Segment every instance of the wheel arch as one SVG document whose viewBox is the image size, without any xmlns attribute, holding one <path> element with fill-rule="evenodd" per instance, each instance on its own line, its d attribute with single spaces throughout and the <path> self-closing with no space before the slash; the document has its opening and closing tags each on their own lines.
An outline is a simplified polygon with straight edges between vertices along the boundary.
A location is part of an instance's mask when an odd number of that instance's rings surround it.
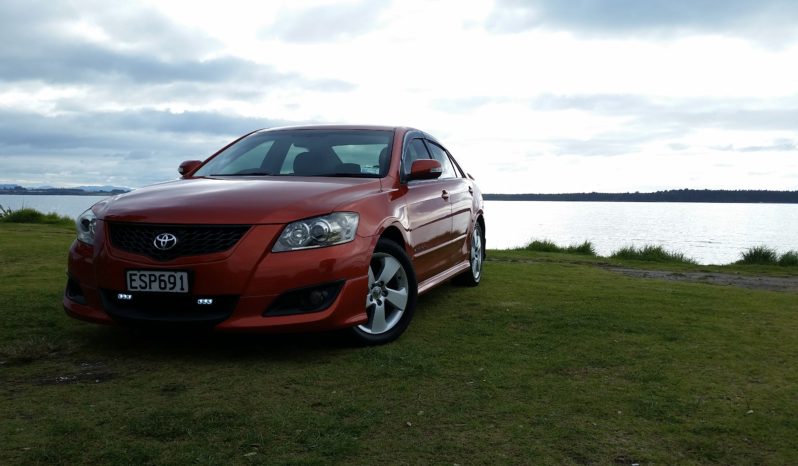
<svg viewBox="0 0 798 466">
<path fill-rule="evenodd" d="M 388 226 L 380 233 L 379 238 L 385 238 L 390 240 L 394 242 L 407 252 L 407 243 L 401 231 L 397 226 L 392 224 Z"/>
<path fill-rule="evenodd" d="M 483 235 L 484 235 L 486 234 L 486 230 L 484 218 L 483 214 L 479 213 L 477 216 L 476 222 L 479 224 L 482 230 Z"/>
</svg>

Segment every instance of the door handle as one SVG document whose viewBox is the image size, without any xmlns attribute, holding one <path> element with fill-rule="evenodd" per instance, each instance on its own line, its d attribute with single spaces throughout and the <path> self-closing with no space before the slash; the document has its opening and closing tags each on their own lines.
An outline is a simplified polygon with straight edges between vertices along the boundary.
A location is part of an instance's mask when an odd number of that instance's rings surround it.
<svg viewBox="0 0 798 466">
<path fill-rule="evenodd" d="M 469 194 L 473 196 L 473 187 L 471 186 L 469 186 L 468 189 Z"/>
<path fill-rule="evenodd" d="M 443 190 L 442 193 L 442 197 L 444 200 L 448 200 L 449 198 L 449 194 L 447 190 Z"/>
</svg>

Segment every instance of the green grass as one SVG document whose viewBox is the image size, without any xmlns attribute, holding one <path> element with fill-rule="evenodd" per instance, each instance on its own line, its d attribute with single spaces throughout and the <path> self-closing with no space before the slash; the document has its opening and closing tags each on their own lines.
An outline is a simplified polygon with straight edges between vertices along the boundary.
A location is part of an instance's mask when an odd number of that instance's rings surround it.
<svg viewBox="0 0 798 466">
<path fill-rule="evenodd" d="M 667 251 L 661 246 L 647 245 L 639 248 L 632 246 L 625 247 L 611 254 L 610 258 L 625 260 L 663 262 L 690 264 L 696 263 L 693 259 L 687 258 L 683 253 Z M 552 253 L 577 254 L 594 257 L 599 257 L 596 252 L 595 248 L 590 241 L 584 241 L 583 243 L 566 246 L 567 247 L 560 246 L 550 240 L 534 240 L 525 246 L 514 251 L 522 250 L 535 252 Z"/>
<path fill-rule="evenodd" d="M 35 209 L 29 208 L 23 208 L 16 210 L 4 210 L 0 211 L 0 222 L 11 223 L 24 223 L 43 224 L 69 226 L 75 225 L 75 219 L 54 213 L 45 214 Z"/>
<path fill-rule="evenodd" d="M 669 251 L 660 246 L 646 245 L 641 247 L 629 246 L 624 247 L 610 254 L 609 259 L 635 262 L 656 262 L 662 264 L 670 264 L 697 265 L 696 261 L 677 251 Z M 772 266 L 776 265 L 783 266 L 798 266 L 798 251 L 788 251 L 780 256 L 775 250 L 766 246 L 756 246 L 742 253 L 741 259 L 732 265 L 749 266 Z M 576 254 L 604 259 L 596 253 L 595 248 L 589 241 L 565 247 L 545 239 L 543 240 L 534 240 L 525 246 L 510 251 L 515 252 L 525 251 L 560 254 Z"/>
<path fill-rule="evenodd" d="M 756 246 L 758 247 L 753 247 L 742 253 L 742 257 L 739 263 L 746 264 L 773 265 L 778 263 L 778 254 L 774 249 L 764 246 Z"/>
<path fill-rule="evenodd" d="M 779 256 L 777 251 L 766 246 L 755 246 L 742 253 L 742 258 L 736 264 L 747 265 L 764 265 L 769 266 L 776 265 L 788 267 L 798 266 L 798 251 L 788 251 Z"/>
<path fill-rule="evenodd" d="M 755 246 L 742 253 L 742 257 L 738 264 L 757 265 L 775 265 L 792 267 L 798 265 L 798 251 L 789 251 L 779 256 L 777 251 L 766 246 Z"/>
<path fill-rule="evenodd" d="M 645 261 L 656 262 L 671 262 L 691 264 L 695 264 L 694 260 L 679 252 L 665 250 L 662 246 L 647 245 L 639 248 L 632 246 L 624 247 L 613 253 L 610 257 L 616 259 Z"/>
<path fill-rule="evenodd" d="M 778 262 L 779 266 L 798 266 L 798 251 L 789 251 L 781 255 Z"/>
<path fill-rule="evenodd" d="M 576 244 L 565 247 L 560 246 L 549 240 L 534 240 L 522 248 L 523 249 L 528 251 L 543 252 L 566 253 L 573 254 L 579 254 L 591 256 L 597 256 L 594 246 L 588 240 L 580 244 Z"/>
<path fill-rule="evenodd" d="M 621 260 L 529 251 L 490 251 L 482 285 L 473 289 L 444 286 L 420 298 L 417 314 L 407 333 L 392 345 L 353 349 L 326 335 L 242 335 L 147 333 L 89 324 L 66 318 L 60 306 L 67 249 L 75 234 L 67 227 L 0 223 L 0 359 L 0 464 L 642 464 L 798 464 L 797 374 L 793 369 L 798 363 L 798 301 L 795 294 L 626 277 L 606 270 L 600 265 L 634 263 Z M 792 267 L 732 266 L 721 270 L 794 274 Z M 653 262 L 647 266 L 692 270 L 703 266 Z"/>
</svg>

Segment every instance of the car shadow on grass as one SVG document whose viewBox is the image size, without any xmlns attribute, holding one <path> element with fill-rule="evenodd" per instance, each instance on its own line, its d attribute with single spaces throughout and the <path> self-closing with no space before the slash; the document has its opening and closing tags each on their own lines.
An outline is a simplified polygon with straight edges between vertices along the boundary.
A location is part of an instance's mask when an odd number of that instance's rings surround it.
<svg viewBox="0 0 798 466">
<path fill-rule="evenodd" d="M 436 319 L 441 303 L 455 289 L 447 284 L 419 298 L 417 312 L 408 332 L 390 344 L 366 348 L 347 338 L 344 332 L 260 334 L 215 332 L 208 329 L 150 328 L 92 325 L 68 319 L 60 325 L 0 346 L 0 368 L 9 369 L 8 392 L 21 393 L 33 386 L 40 387 L 105 384 L 156 373 L 164 375 L 200 370 L 212 372 L 220 368 L 246 367 L 268 372 L 273 368 L 286 376 L 314 368 L 310 373 L 327 368 L 365 365 L 371 367 L 392 367 L 397 357 L 402 358 L 414 353 L 419 345 L 425 346 L 429 343 L 424 336 L 424 328 L 431 324 L 430 319 Z"/>
<path fill-rule="evenodd" d="M 295 356 L 329 351 L 353 346 L 341 333 L 301 333 L 279 334 L 223 333 L 209 330 L 191 330 L 162 327 L 141 328 L 137 327 L 102 327 L 81 330 L 81 337 L 86 348 L 101 353 L 121 355 L 139 355 L 182 358 L 189 356 L 196 358 L 235 357 L 235 358 L 272 356 L 276 357 Z"/>
</svg>

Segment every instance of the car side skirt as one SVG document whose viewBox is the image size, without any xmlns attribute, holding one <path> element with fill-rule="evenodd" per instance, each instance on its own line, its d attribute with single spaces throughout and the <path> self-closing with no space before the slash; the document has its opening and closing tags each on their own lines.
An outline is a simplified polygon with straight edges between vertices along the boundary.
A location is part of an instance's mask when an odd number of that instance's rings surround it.
<svg viewBox="0 0 798 466">
<path fill-rule="evenodd" d="M 470 263 L 468 259 L 448 269 L 441 272 L 436 275 L 425 280 L 418 285 L 418 294 L 424 293 L 450 279 L 451 279 L 470 268 Z"/>
</svg>

